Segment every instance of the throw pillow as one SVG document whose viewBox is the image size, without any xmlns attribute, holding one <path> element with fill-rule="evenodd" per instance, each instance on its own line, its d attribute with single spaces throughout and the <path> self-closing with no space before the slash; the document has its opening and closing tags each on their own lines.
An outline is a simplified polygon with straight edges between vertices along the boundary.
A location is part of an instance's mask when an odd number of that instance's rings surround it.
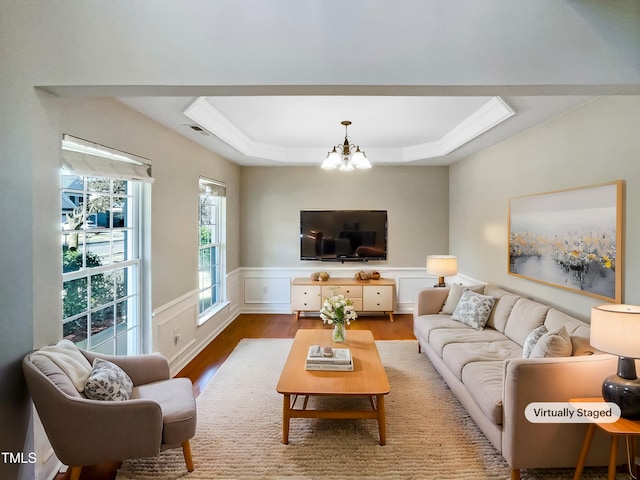
<svg viewBox="0 0 640 480">
<path fill-rule="evenodd" d="M 93 369 L 85 385 L 84 390 L 86 397 L 95 400 L 122 401 L 130 399 L 133 388 L 133 383 L 129 376 L 118 366 L 113 363 L 103 359 L 96 358 L 93 363 Z"/>
<path fill-rule="evenodd" d="M 572 355 L 572 344 L 570 335 L 563 325 L 559 330 L 552 332 L 548 332 L 541 336 L 531 352 L 529 358 L 563 357 Z"/>
<path fill-rule="evenodd" d="M 542 336 L 548 332 L 548 330 L 545 325 L 543 325 L 533 330 L 525 340 L 523 347 L 523 358 L 529 358 L 532 351 L 534 347 Z"/>
<path fill-rule="evenodd" d="M 444 304 L 441 309 L 440 313 L 447 314 L 452 314 L 460 299 L 462 295 L 463 291 L 463 287 L 459 284 L 453 283 L 450 288 L 449 292 Z"/>
<path fill-rule="evenodd" d="M 452 319 L 463 323 L 477 330 L 483 330 L 488 320 L 495 302 L 495 297 L 483 295 L 472 291 L 472 290 L 465 289 L 452 315 Z"/>
<path fill-rule="evenodd" d="M 483 291 L 484 287 L 483 285 L 479 285 L 470 287 L 464 287 L 463 285 L 454 283 L 451 286 L 447 297 L 444 304 L 441 309 L 440 313 L 452 315 L 465 289 L 468 289 L 480 293 Z"/>
</svg>

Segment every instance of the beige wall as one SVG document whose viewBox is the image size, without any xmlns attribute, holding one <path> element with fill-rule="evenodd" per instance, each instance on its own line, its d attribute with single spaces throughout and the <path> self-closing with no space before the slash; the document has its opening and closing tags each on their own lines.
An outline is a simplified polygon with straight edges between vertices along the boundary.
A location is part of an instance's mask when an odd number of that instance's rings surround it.
<svg viewBox="0 0 640 480">
<path fill-rule="evenodd" d="M 397 167 L 375 166 L 371 170 L 347 172 L 325 171 L 317 167 L 243 167 L 241 173 L 241 263 L 243 267 L 308 267 L 315 262 L 299 261 L 299 213 L 301 209 L 375 209 L 388 211 L 388 254 L 386 262 L 375 262 L 375 265 L 398 267 L 419 267 L 424 265 L 427 254 L 448 253 L 448 167 Z"/>
<path fill-rule="evenodd" d="M 451 253 L 458 255 L 460 271 L 476 278 L 502 285 L 514 290 L 557 306 L 584 319 L 588 319 L 591 305 L 606 303 L 601 300 L 513 276 L 507 274 L 508 210 L 509 201 L 512 197 L 591 185 L 621 179 L 625 180 L 623 303 L 640 304 L 640 250 L 638 240 L 640 233 L 640 96 L 611 96 L 597 98 L 573 110 L 528 130 L 485 151 L 456 163 L 450 168 L 450 239 Z"/>
<path fill-rule="evenodd" d="M 62 132 L 151 159 L 152 165 L 152 174 L 155 179 L 152 189 L 152 300 L 154 309 L 174 300 L 198 287 L 197 269 L 198 179 L 200 175 L 227 183 L 228 235 L 227 268 L 233 270 L 239 267 L 238 231 L 239 195 L 239 167 L 190 141 L 116 101 L 107 99 L 61 99 L 54 102 L 59 111 Z"/>
</svg>

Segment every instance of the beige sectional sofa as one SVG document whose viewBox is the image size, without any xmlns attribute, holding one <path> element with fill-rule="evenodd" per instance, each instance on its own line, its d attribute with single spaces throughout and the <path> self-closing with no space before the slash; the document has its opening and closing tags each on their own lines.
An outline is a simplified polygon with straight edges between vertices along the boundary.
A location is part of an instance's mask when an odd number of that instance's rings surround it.
<svg viewBox="0 0 640 480">
<path fill-rule="evenodd" d="M 617 357 L 597 352 L 589 345 L 589 325 L 558 310 L 491 285 L 470 287 L 479 293 L 495 298 L 487 324 L 479 330 L 451 318 L 463 288 L 455 284 L 451 287 L 426 289 L 419 292 L 414 311 L 414 333 L 421 349 L 427 356 L 478 426 L 512 468 L 512 480 L 520 479 L 520 468 L 575 467 L 586 430 L 586 424 L 531 423 L 525 417 L 525 407 L 532 402 L 566 402 L 571 398 L 600 396 L 603 378 L 616 371 Z M 564 326 L 570 338 L 567 354 L 560 357 L 546 356 L 544 351 L 536 353 L 542 358 L 523 358 L 523 347 L 530 333 L 543 325 L 553 334 Z M 597 431 L 586 465 L 608 465 L 609 438 Z"/>
</svg>

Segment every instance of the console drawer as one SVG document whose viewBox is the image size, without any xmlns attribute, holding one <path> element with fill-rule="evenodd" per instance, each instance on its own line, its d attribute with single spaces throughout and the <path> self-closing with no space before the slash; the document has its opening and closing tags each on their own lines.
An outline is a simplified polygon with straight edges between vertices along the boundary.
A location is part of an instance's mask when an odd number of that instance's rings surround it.
<svg viewBox="0 0 640 480">
<path fill-rule="evenodd" d="M 335 295 L 342 295 L 353 300 L 358 298 L 362 298 L 363 294 L 363 287 L 359 285 L 327 285 L 322 287 L 322 293 L 323 299 Z"/>
</svg>

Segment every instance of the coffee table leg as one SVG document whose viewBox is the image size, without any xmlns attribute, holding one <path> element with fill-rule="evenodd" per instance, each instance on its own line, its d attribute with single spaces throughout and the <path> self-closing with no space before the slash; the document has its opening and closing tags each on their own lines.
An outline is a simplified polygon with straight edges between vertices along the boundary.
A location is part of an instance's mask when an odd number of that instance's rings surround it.
<svg viewBox="0 0 640 480">
<path fill-rule="evenodd" d="M 283 431 L 282 444 L 288 444 L 289 429 L 290 419 L 290 394 L 283 394 Z"/>
<path fill-rule="evenodd" d="M 385 416 L 384 399 L 384 395 L 377 395 L 377 415 L 379 427 L 380 445 L 383 446 L 386 444 L 386 425 Z"/>
</svg>

